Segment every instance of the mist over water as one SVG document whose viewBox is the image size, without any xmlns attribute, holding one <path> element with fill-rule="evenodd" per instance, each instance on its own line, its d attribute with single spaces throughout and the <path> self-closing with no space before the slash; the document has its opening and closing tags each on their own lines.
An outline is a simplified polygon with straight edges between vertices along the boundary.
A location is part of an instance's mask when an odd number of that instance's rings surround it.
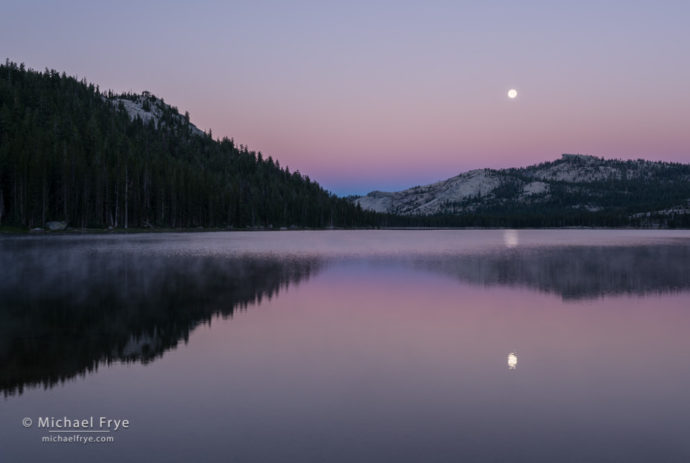
<svg viewBox="0 0 690 463">
<path fill-rule="evenodd" d="M 689 331 L 690 321 L 690 233 L 683 231 L 505 230 L 443 231 L 365 231 L 163 234 L 0 238 L 0 378 L 3 445 L 12 461 L 50 457 L 73 461 L 117 461 L 158 448 L 168 461 L 186 461 L 203 452 L 211 461 L 649 461 L 686 461 L 690 450 L 683 433 L 690 421 L 685 392 L 690 386 Z M 77 447 L 40 444 L 41 430 L 21 428 L 22 416 L 68 416 L 114 415 L 132 419 L 133 427 L 108 446 Z M 185 429 L 196 429 L 204 442 L 177 439 Z"/>
</svg>

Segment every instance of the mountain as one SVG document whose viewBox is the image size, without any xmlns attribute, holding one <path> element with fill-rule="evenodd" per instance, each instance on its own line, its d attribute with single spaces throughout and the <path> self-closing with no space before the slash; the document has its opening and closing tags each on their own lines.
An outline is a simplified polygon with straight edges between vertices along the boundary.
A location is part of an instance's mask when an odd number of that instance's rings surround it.
<svg viewBox="0 0 690 463">
<path fill-rule="evenodd" d="M 0 227 L 26 229 L 67 226 L 73 228 L 224 228 L 442 226 L 540 227 L 584 226 L 690 227 L 690 165 L 658 162 L 609 160 L 583 155 L 564 155 L 556 161 L 517 169 L 474 170 L 438 183 L 394 193 L 373 192 L 363 197 L 337 198 L 308 177 L 227 138 L 218 141 L 192 124 L 189 115 L 146 91 L 142 94 L 101 92 L 97 86 L 52 70 L 37 72 L 8 61 L 0 67 Z"/>
<path fill-rule="evenodd" d="M 52 70 L 39 73 L 7 60 L 0 68 L 0 226 L 27 228 L 44 227 L 51 221 L 63 222 L 72 228 L 289 227 L 371 226 L 378 216 L 328 192 L 298 171 L 291 172 L 276 161 L 229 139 L 215 140 L 192 124 L 188 113 L 182 114 L 174 107 L 150 93 L 117 95 L 110 92 L 101 92 L 97 86 Z"/>
<path fill-rule="evenodd" d="M 541 217 L 565 220 L 564 224 L 573 225 L 569 219 L 588 217 L 601 225 L 604 218 L 614 219 L 616 225 L 654 225 L 644 223 L 660 217 L 671 218 L 690 215 L 690 165 L 684 164 L 639 160 L 631 161 L 615 160 L 576 154 L 563 154 L 560 159 L 527 167 L 495 170 L 491 169 L 472 170 L 440 182 L 392 193 L 376 191 L 352 200 L 364 209 L 384 213 L 408 216 L 452 216 L 478 219 L 480 217 Z"/>
</svg>

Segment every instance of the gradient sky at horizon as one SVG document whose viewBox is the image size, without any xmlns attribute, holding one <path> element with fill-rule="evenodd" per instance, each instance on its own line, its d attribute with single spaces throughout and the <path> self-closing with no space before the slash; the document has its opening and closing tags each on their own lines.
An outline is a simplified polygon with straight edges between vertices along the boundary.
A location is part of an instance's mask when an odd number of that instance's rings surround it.
<svg viewBox="0 0 690 463">
<path fill-rule="evenodd" d="M 0 56 L 37 69 L 51 68 L 81 77 L 113 91 L 150 91 L 190 114 L 193 122 L 203 130 L 212 129 L 214 137 L 227 136 L 310 176 L 337 194 L 365 193 L 372 190 L 396 190 L 447 178 L 468 169 L 512 167 L 554 159 L 563 153 L 690 162 L 690 1 L 378 2 L 279 2 L 69 1 L 0 1 Z M 509 88 L 519 89 L 517 100 L 509 100 L 505 94 Z"/>
</svg>

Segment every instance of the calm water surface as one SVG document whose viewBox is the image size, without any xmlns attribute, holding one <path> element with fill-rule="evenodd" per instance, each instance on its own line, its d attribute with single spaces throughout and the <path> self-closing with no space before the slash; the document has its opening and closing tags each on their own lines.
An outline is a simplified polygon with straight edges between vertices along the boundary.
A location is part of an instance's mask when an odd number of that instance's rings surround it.
<svg viewBox="0 0 690 463">
<path fill-rule="evenodd" d="M 0 239 L 0 418 L 0 461 L 415 462 L 690 462 L 690 231 L 486 230 L 481 231 L 329 231 L 25 237 Z M 130 428 L 111 433 L 114 443 L 42 443 L 48 431 L 37 427 L 38 417 L 108 417 L 129 419 Z M 31 428 L 21 426 L 25 416 L 34 419 Z"/>
</svg>

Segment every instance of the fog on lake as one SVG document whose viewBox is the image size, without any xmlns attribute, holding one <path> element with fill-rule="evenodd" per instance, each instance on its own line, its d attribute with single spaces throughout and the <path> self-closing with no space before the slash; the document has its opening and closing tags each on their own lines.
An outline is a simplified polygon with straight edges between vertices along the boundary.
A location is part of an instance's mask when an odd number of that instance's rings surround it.
<svg viewBox="0 0 690 463">
<path fill-rule="evenodd" d="M 0 376 L 3 448 L 13 461 L 60 457 L 73 461 L 120 461 L 163 446 L 162 461 L 188 461 L 202 452 L 212 461 L 688 461 L 690 446 L 683 432 L 690 423 L 690 405 L 685 397 L 690 384 L 690 336 L 690 232 L 681 231 L 581 230 L 389 230 L 381 231 L 317 231 L 9 237 L 0 238 Z M 27 416 L 97 416 L 106 414 L 128 418 L 133 426 L 105 448 L 40 445 L 41 430 L 21 428 L 20 421 Z"/>
</svg>

